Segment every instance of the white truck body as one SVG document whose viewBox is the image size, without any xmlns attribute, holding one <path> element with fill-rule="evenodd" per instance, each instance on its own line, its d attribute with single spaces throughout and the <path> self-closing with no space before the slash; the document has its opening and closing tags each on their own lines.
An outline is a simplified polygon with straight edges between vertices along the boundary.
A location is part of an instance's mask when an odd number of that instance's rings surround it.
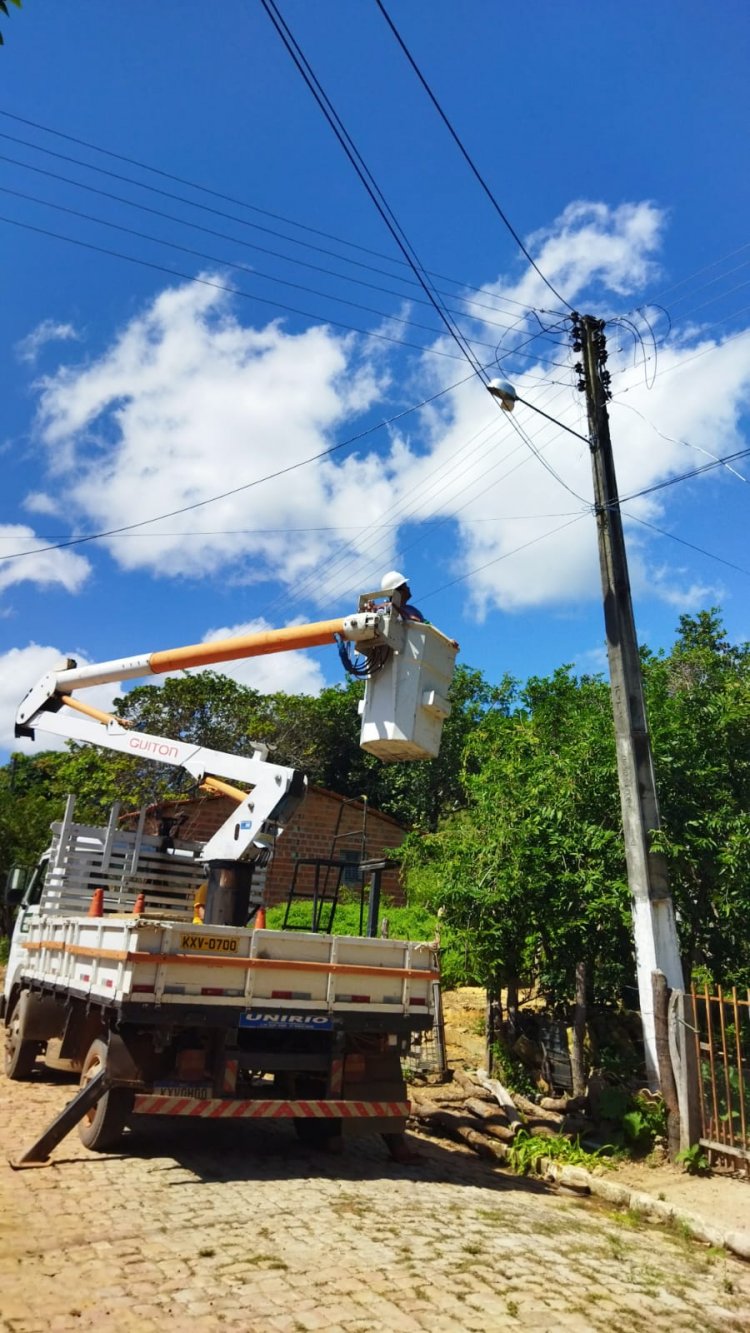
<svg viewBox="0 0 750 1333">
<path fill-rule="evenodd" d="M 121 830 L 115 805 L 106 829 L 73 823 L 73 797 L 19 908 L 3 993 L 6 1074 L 15 1080 L 30 1078 L 41 1054 L 81 1070 L 81 1091 L 22 1159 L 24 1164 L 45 1159 L 75 1123 L 86 1147 L 113 1147 L 133 1114 L 289 1117 L 306 1140 L 315 1127 L 329 1138 L 362 1124 L 383 1134 L 397 1153 L 409 1108 L 400 1060 L 413 1032 L 433 1025 L 439 976 L 436 953 L 429 944 L 247 926 L 264 902 L 264 870 L 277 838 L 305 794 L 306 778 L 295 770 L 268 762 L 266 746 L 253 745 L 247 755 L 226 754 L 184 741 L 131 730 L 126 721 L 75 698 L 84 687 L 334 641 L 356 644 L 369 666 L 360 743 L 387 762 L 437 755 L 457 646 L 434 628 L 400 618 L 398 591 L 382 590 L 388 601 L 376 608 L 367 593 L 353 616 L 78 667 L 71 658 L 32 687 L 17 711 L 16 734 L 33 738 L 36 728 L 185 770 L 206 790 L 223 792 L 236 802 L 232 814 L 204 845 L 146 833 L 144 810 L 134 832 Z M 206 883 L 198 923 L 196 893 Z"/>
</svg>

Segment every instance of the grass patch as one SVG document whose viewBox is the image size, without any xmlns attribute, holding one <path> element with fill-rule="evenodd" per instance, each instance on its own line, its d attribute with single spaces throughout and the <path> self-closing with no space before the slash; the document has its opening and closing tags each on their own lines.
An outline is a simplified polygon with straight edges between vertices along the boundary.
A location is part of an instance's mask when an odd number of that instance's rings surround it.
<svg viewBox="0 0 750 1333">
<path fill-rule="evenodd" d="M 574 1140 L 560 1134 L 550 1137 L 532 1134 L 521 1128 L 509 1148 L 508 1164 L 512 1170 L 521 1175 L 526 1175 L 535 1165 L 540 1158 L 545 1157 L 568 1165 L 577 1165 L 590 1170 L 607 1163 L 607 1159 L 602 1155 L 609 1151 L 609 1144 L 592 1152 L 583 1148 L 578 1137 Z"/>
</svg>

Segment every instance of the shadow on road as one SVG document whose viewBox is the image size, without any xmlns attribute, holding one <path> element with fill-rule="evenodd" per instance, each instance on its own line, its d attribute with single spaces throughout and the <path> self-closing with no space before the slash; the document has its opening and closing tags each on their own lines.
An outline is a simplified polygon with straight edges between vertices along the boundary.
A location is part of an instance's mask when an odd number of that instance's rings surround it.
<svg viewBox="0 0 750 1333">
<path fill-rule="evenodd" d="M 299 1143 L 291 1121 L 255 1123 L 202 1122 L 198 1124 L 178 1120 L 136 1117 L 123 1142 L 127 1151 L 116 1156 L 150 1160 L 166 1174 L 175 1171 L 174 1187 L 189 1182 L 182 1172 L 206 1182 L 267 1180 L 324 1179 L 351 1182 L 384 1179 L 428 1180 L 507 1191 L 547 1194 L 551 1191 L 542 1181 L 513 1175 L 478 1159 L 466 1150 L 408 1134 L 408 1146 L 420 1156 L 417 1162 L 406 1164 L 394 1163 L 379 1135 L 345 1138 L 343 1152 L 335 1154 Z"/>
</svg>

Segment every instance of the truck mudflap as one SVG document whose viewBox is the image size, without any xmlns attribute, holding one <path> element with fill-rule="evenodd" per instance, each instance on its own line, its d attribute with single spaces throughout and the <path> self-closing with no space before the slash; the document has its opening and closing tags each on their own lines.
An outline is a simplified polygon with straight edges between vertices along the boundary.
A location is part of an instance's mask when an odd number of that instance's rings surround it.
<svg viewBox="0 0 750 1333">
<path fill-rule="evenodd" d="M 311 1119 L 324 1120 L 329 1119 L 356 1120 L 405 1118 L 411 1113 L 409 1100 L 398 1101 L 310 1100 L 247 1100 L 148 1093 L 135 1095 L 133 1113 L 141 1115 L 181 1116 L 206 1119 L 241 1119 L 250 1118 Z"/>
</svg>

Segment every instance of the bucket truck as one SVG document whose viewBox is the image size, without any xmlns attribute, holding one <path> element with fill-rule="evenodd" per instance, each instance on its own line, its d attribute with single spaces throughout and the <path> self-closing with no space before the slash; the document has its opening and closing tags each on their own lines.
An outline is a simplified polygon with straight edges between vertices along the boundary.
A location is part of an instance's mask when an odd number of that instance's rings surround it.
<svg viewBox="0 0 750 1333">
<path fill-rule="evenodd" d="M 6 1075 L 15 1080 L 29 1079 L 42 1059 L 80 1072 L 80 1091 L 14 1166 L 39 1164 L 75 1125 L 85 1146 L 100 1151 L 114 1146 L 133 1117 L 159 1115 L 204 1119 L 291 1118 L 301 1138 L 318 1142 L 357 1132 L 381 1132 L 395 1156 L 400 1153 L 408 1106 L 400 1061 L 414 1031 L 432 1026 L 438 973 L 436 949 L 425 943 L 263 928 L 256 913 L 263 904 L 263 866 L 306 790 L 305 775 L 269 761 L 266 746 L 257 743 L 250 754 L 236 755 L 132 729 L 124 720 L 78 699 L 77 692 L 90 686 L 335 642 L 366 678 L 360 744 L 386 762 L 435 757 L 438 752 L 457 646 L 432 626 L 400 617 L 397 593 L 378 606 L 378 592 L 363 594 L 355 615 L 78 667 L 73 659 L 42 677 L 17 710 L 16 735 L 33 737 L 38 730 L 184 769 L 204 788 L 234 798 L 233 813 L 205 844 L 180 840 L 168 827 L 156 835 L 145 830 L 145 810 L 135 830 L 121 829 L 116 806 L 105 828 L 76 824 L 72 797 L 61 821 L 52 825 L 52 843 L 23 894 L 13 937 L 3 997 Z M 204 919 L 195 920 L 196 894 L 205 885 Z"/>
</svg>

